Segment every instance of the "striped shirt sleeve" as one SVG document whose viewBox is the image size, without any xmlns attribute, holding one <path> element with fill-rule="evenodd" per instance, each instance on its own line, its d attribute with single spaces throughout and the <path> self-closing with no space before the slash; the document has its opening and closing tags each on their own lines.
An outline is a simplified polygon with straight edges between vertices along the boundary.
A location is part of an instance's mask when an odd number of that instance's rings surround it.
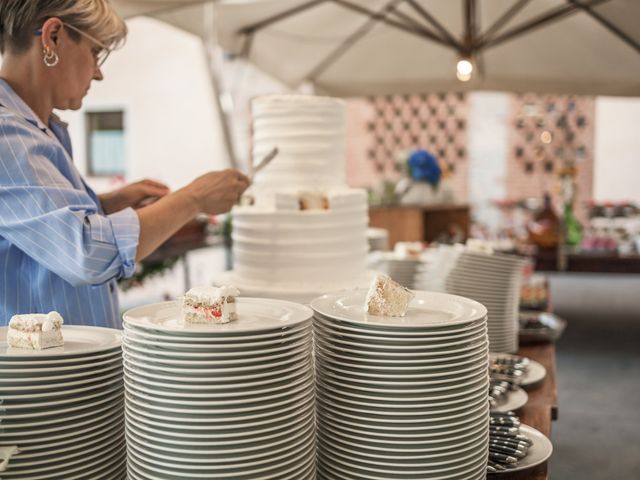
<svg viewBox="0 0 640 480">
<path fill-rule="evenodd" d="M 22 123 L 2 121 L 0 125 L 0 137 L 3 144 L 2 157 L 0 161 L 0 235 L 43 266 L 73 285 L 98 285 L 115 278 L 131 276 L 135 269 L 135 255 L 138 243 L 140 225 L 136 212 L 129 208 L 108 216 L 104 215 L 86 191 L 75 188 L 59 171 L 54 164 L 56 158 L 64 158 L 62 147 L 52 142 L 40 142 Z"/>
</svg>

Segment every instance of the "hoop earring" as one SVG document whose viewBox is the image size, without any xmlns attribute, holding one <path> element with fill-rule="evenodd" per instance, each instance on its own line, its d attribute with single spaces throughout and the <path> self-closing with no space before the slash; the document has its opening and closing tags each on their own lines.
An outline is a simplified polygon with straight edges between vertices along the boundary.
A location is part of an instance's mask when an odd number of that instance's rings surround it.
<svg viewBox="0 0 640 480">
<path fill-rule="evenodd" d="M 43 47 L 43 58 L 44 64 L 48 67 L 53 67 L 57 65 L 59 61 L 59 57 L 56 52 L 47 47 Z"/>
</svg>

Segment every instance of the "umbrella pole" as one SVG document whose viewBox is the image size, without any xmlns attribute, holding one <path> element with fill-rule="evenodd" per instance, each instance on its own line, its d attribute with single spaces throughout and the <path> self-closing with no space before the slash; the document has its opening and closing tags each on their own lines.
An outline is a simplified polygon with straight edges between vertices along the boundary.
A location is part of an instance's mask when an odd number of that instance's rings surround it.
<svg viewBox="0 0 640 480">
<path fill-rule="evenodd" d="M 226 157 L 231 168 L 239 168 L 238 162 L 235 153 L 231 131 L 231 125 L 232 119 L 229 112 L 226 111 L 221 102 L 221 85 L 219 67 L 219 62 L 216 61 L 216 28 L 215 7 L 213 3 L 210 3 L 205 10 L 204 18 L 206 35 L 203 39 L 203 50 L 204 54 L 215 104 L 215 109 L 219 119 Z"/>
</svg>

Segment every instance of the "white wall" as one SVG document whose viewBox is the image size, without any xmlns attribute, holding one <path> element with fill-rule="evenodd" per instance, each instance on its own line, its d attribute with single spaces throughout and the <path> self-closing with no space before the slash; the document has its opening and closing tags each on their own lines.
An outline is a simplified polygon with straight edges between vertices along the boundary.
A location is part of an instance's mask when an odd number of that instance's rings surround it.
<svg viewBox="0 0 640 480">
<path fill-rule="evenodd" d="M 228 166 L 203 47 L 199 38 L 158 21 L 145 18 L 128 20 L 129 34 L 125 46 L 111 55 L 103 67 L 104 78 L 103 82 L 94 82 L 79 112 L 62 112 L 61 116 L 70 124 L 70 132 L 74 147 L 74 159 L 82 174 L 86 173 L 86 162 L 83 113 L 87 110 L 119 108 L 125 109 L 125 127 L 127 139 L 127 182 L 143 178 L 153 178 L 164 182 L 173 188 L 181 187 L 198 175 L 212 169 L 222 169 Z M 88 182 L 100 191 L 112 187 L 112 180 L 90 178 Z"/>
<path fill-rule="evenodd" d="M 594 169 L 594 199 L 598 201 L 612 201 L 631 200 L 640 204 L 640 98 L 597 97 L 596 102 Z"/>
</svg>

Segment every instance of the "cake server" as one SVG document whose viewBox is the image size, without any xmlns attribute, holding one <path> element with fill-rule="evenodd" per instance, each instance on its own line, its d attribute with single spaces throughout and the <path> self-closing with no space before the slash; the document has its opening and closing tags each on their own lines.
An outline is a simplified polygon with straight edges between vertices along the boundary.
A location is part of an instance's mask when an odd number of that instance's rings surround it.
<svg viewBox="0 0 640 480">
<path fill-rule="evenodd" d="M 253 171 L 250 175 L 250 178 L 252 181 L 256 174 L 270 163 L 277 155 L 279 151 L 277 147 L 275 147 L 266 155 L 253 167 Z"/>
</svg>

